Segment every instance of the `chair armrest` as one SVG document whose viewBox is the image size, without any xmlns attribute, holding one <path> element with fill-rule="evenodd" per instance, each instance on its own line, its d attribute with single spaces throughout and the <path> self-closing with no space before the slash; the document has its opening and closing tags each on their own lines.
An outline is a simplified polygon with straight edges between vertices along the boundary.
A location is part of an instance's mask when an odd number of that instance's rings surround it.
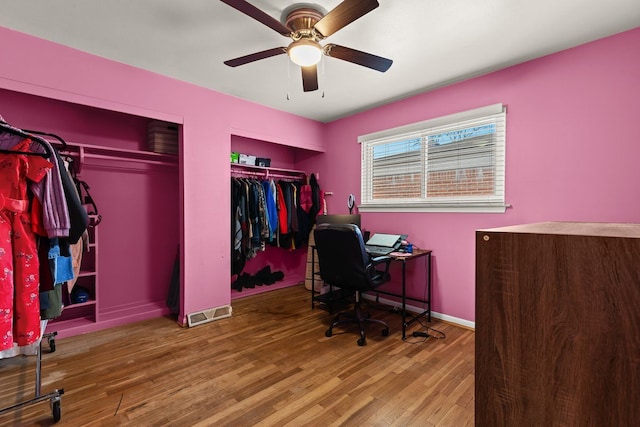
<svg viewBox="0 0 640 427">
<path fill-rule="evenodd" d="M 384 274 L 388 275 L 391 262 L 394 259 L 389 256 L 384 255 L 386 256 L 373 257 L 371 260 L 370 268 L 375 269 L 375 267 L 381 264 L 385 264 Z"/>
<path fill-rule="evenodd" d="M 393 260 L 392 259 L 390 256 L 383 255 L 385 256 L 371 257 L 371 262 L 374 266 L 376 265 L 384 262 L 389 263 Z"/>
</svg>

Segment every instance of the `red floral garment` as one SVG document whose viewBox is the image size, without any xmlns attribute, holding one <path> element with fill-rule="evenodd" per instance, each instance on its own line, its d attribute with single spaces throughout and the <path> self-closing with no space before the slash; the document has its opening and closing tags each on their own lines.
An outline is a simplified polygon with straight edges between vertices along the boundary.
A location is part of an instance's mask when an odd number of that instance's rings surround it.
<svg viewBox="0 0 640 427">
<path fill-rule="evenodd" d="M 20 346 L 36 343 L 40 337 L 39 276 L 39 266 L 35 235 L 32 231 L 27 196 L 27 179 L 38 183 L 53 165 L 41 156 L 29 156 L 22 154 L 10 154 L 0 153 L 0 351 L 12 348 L 15 342 Z M 28 151 L 31 140 L 25 139 L 12 149 L 16 151 Z"/>
</svg>

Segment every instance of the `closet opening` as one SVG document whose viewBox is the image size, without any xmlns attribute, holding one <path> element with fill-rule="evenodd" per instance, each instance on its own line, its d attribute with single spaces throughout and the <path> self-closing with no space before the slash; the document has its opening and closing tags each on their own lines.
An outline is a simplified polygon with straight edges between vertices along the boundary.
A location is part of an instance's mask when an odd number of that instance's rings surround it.
<svg viewBox="0 0 640 427">
<path fill-rule="evenodd" d="M 84 261 L 83 281 L 89 292 L 85 302 L 66 306 L 61 317 L 50 322 L 49 329 L 57 332 L 60 337 L 80 334 L 145 319 L 170 314 L 166 302 L 175 257 L 180 241 L 180 187 L 179 154 L 148 145 L 148 132 L 155 119 L 47 98 L 0 88 L 0 114 L 13 126 L 26 129 L 35 129 L 61 136 L 68 144 L 63 148 L 53 137 L 50 142 L 73 162 L 79 176 L 90 188 L 91 198 L 99 209 L 101 221 L 92 231 L 90 245 L 91 257 Z M 180 124 L 172 123 L 178 133 L 183 132 Z"/>
<path fill-rule="evenodd" d="M 312 223 L 310 213 L 301 213 L 297 207 L 300 202 L 301 186 L 308 186 L 312 171 L 301 170 L 296 166 L 303 150 L 280 144 L 240 136 L 231 135 L 231 151 L 238 154 L 237 159 L 254 164 L 244 164 L 236 163 L 232 155 L 230 166 L 231 170 L 231 222 L 230 227 L 231 275 L 231 300 L 272 290 L 304 283 L 306 271 L 307 253 L 307 245 Z M 278 208 L 269 226 L 269 203 L 257 204 L 262 196 L 268 198 L 278 193 L 282 199 L 276 199 L 271 206 Z M 262 211 L 266 205 L 266 224 L 257 220 L 257 224 L 250 224 L 249 219 Z M 278 206 L 278 200 L 291 200 L 296 202 Z M 256 165 L 254 158 L 259 161 L 266 159 L 268 166 Z M 248 197 L 247 201 L 257 205 L 243 205 L 244 201 L 240 202 L 240 197 Z M 278 224 L 279 230 L 273 233 L 273 220 Z M 253 230 L 257 227 L 261 236 L 254 235 Z M 287 224 L 286 230 L 280 226 L 284 220 Z M 286 206 L 295 208 L 287 211 Z M 249 211 L 248 217 L 244 210 Z"/>
</svg>

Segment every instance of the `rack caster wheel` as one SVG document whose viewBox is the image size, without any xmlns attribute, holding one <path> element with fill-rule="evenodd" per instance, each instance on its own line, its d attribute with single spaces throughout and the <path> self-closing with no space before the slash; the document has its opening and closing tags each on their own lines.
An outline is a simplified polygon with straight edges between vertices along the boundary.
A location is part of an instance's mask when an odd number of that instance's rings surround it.
<svg viewBox="0 0 640 427">
<path fill-rule="evenodd" d="M 385 337 L 389 335 L 389 330 L 390 329 L 387 328 L 383 329 L 381 334 L 383 335 L 381 336 L 385 336 Z"/>
<path fill-rule="evenodd" d="M 326 337 L 331 337 L 332 335 L 332 330 L 330 329 L 326 331 L 325 334 Z"/>
<path fill-rule="evenodd" d="M 50 353 L 51 353 L 55 352 L 56 348 L 55 339 L 56 338 L 50 337 L 48 339 L 48 344 L 50 349 Z"/>
<path fill-rule="evenodd" d="M 53 418 L 56 423 L 61 420 L 61 401 L 59 400 L 55 400 L 57 401 L 52 401 L 52 414 Z"/>
</svg>

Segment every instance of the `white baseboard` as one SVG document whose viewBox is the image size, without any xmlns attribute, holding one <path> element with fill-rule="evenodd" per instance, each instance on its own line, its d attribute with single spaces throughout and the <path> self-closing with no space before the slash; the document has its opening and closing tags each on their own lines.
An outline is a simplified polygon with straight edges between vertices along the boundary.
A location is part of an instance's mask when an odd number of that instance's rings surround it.
<svg viewBox="0 0 640 427">
<path fill-rule="evenodd" d="M 470 329 L 475 330 L 475 322 L 463 319 L 458 318 L 444 314 L 432 311 L 431 314 L 432 317 L 463 327 Z M 399 308 L 401 308 L 402 304 L 400 301 L 396 301 L 385 298 L 380 297 L 376 299 L 383 304 Z M 420 307 L 414 306 L 410 304 L 406 304 L 406 309 L 412 312 L 419 313 L 425 310 Z M 367 294 L 362 295 L 365 299 L 375 301 L 376 297 L 373 295 Z"/>
<path fill-rule="evenodd" d="M 432 312 L 432 317 L 454 324 L 470 329 L 475 330 L 475 322 L 470 321 L 465 319 L 458 318 L 436 312 Z"/>
</svg>

